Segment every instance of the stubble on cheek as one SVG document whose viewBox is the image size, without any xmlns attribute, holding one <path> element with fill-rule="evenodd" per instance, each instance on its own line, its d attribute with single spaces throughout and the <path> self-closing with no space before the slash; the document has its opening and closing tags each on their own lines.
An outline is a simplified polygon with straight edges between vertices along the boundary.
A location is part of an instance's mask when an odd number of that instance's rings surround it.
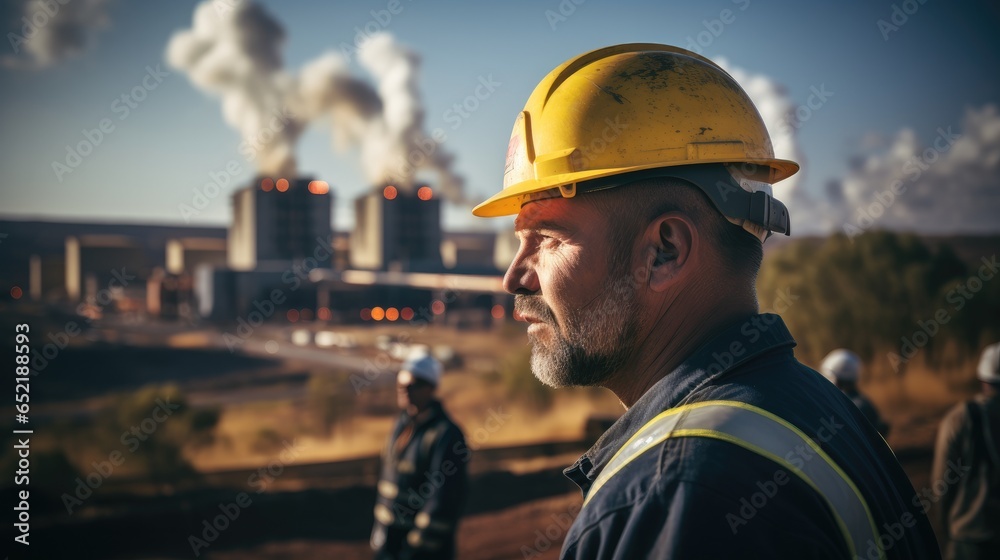
<svg viewBox="0 0 1000 560">
<path fill-rule="evenodd" d="M 637 333 L 636 313 L 637 307 L 634 291 L 615 289 L 610 285 L 605 287 L 581 308 L 566 308 L 561 328 L 554 323 L 530 329 L 529 340 L 532 344 L 531 367 L 536 377 L 545 384 L 552 387 L 577 386 L 599 386 L 608 380 L 625 362 Z"/>
</svg>

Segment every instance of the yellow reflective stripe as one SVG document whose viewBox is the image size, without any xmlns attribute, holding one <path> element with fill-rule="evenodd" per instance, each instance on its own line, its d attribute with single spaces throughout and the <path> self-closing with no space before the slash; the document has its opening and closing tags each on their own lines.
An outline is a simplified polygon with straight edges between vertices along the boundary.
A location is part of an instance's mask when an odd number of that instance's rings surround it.
<svg viewBox="0 0 1000 560">
<path fill-rule="evenodd" d="M 419 547 L 422 543 L 423 540 L 420 532 L 416 530 L 413 530 L 408 533 L 407 538 L 407 543 L 414 547 Z"/>
<path fill-rule="evenodd" d="M 395 517 L 389 508 L 382 504 L 376 504 L 374 511 L 374 514 L 377 520 L 384 525 L 388 526 L 393 524 Z"/>
<path fill-rule="evenodd" d="M 395 498 L 398 494 L 398 486 L 390 481 L 382 480 L 377 484 L 378 493 L 382 496 L 390 500 Z"/>
<path fill-rule="evenodd" d="M 419 530 L 414 529 L 407 534 L 407 542 L 410 546 L 427 550 L 439 550 L 445 543 L 439 539 L 427 539 L 425 535 Z"/>
<path fill-rule="evenodd" d="M 433 520 L 429 514 L 425 512 L 419 512 L 415 518 L 415 526 L 422 529 L 429 528 L 436 531 L 446 532 L 452 530 L 453 524 L 445 521 Z"/>
<path fill-rule="evenodd" d="M 871 530 L 871 536 L 879 552 L 879 558 L 886 558 L 879 541 L 879 533 L 866 501 L 853 481 L 832 458 L 827 455 L 819 445 L 797 427 L 771 412 L 749 404 L 736 401 L 709 401 L 721 406 L 729 406 L 751 411 L 766 417 L 782 425 L 794 433 L 811 447 L 839 476 L 847 485 L 862 507 Z"/>
<path fill-rule="evenodd" d="M 628 439 L 613 456 L 593 484 L 584 501 L 584 506 L 601 487 L 620 470 L 649 447 L 666 439 L 664 438 L 654 441 L 637 442 L 636 440 L 645 434 L 649 429 L 658 425 L 661 421 L 679 414 L 684 411 L 725 401 L 708 401 L 701 403 L 697 403 L 669 409 L 655 416 Z M 624 457 L 621 456 L 634 445 L 640 446 Z"/>
<path fill-rule="evenodd" d="M 838 524 L 852 553 L 865 544 L 865 538 L 870 536 L 878 549 L 880 558 L 884 558 L 884 552 L 878 542 L 878 532 L 867 504 L 855 484 L 831 458 L 813 441 L 795 426 L 770 412 L 748 404 L 734 401 L 708 401 L 674 408 L 659 414 L 637 431 L 615 454 L 595 481 L 584 501 L 584 507 L 606 482 L 637 457 L 658 444 L 672 437 L 709 437 L 731 442 L 768 458 L 796 474 L 810 485 L 826 501 Z M 806 463 L 802 466 L 810 473 L 794 467 L 790 462 L 765 448 L 769 444 L 793 450 L 796 444 L 805 444 L 824 460 L 820 463 Z M 761 418 L 776 423 L 792 434 L 782 432 L 780 428 L 759 425 Z M 844 523 L 842 509 L 856 514 L 850 516 L 851 524 Z M 728 424 L 731 432 L 747 431 L 742 437 L 723 430 Z M 819 478 L 828 491 L 824 493 L 814 478 Z M 680 423 L 692 424 L 696 427 L 678 428 Z M 758 429 L 749 429 L 756 423 Z M 864 519 L 860 519 L 862 510 Z"/>
<path fill-rule="evenodd" d="M 823 498 L 832 513 L 843 536 L 849 548 L 851 558 L 857 558 L 856 545 L 847 526 L 844 522 L 838 510 L 829 500 L 819 487 L 808 477 L 783 458 L 743 440 L 719 431 L 704 429 L 680 429 L 673 432 L 666 437 L 703 437 L 723 440 L 745 448 L 771 460 L 797 475 Z"/>
</svg>

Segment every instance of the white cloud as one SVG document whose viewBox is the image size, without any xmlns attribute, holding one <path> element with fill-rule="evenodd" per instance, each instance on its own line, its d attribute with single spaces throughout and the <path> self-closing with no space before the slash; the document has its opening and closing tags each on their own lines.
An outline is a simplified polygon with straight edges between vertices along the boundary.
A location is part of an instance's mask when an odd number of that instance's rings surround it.
<svg viewBox="0 0 1000 560">
<path fill-rule="evenodd" d="M 717 58 L 716 62 L 738 82 L 756 106 L 770 135 L 776 158 L 792 160 L 800 164 L 801 168 L 797 174 L 777 184 L 774 188 L 774 196 L 786 205 L 789 210 L 793 234 L 814 230 L 818 224 L 824 224 L 828 227 L 832 227 L 828 216 L 823 213 L 814 200 L 803 188 L 806 171 L 806 158 L 798 140 L 798 129 L 812 114 L 813 110 L 809 109 L 800 116 L 796 112 L 800 106 L 793 102 L 785 86 L 763 74 L 756 74 L 732 65 L 724 58 Z"/>
<path fill-rule="evenodd" d="M 280 23 L 259 4 L 250 0 L 207 0 L 196 6 L 191 27 L 174 33 L 166 48 L 167 63 L 185 73 L 196 86 L 221 99 L 225 121 L 241 132 L 247 150 L 240 151 L 252 155 L 260 172 L 286 178 L 297 175 L 295 148 L 301 132 L 310 122 L 321 120 L 332 126 L 335 148 L 359 148 L 361 166 L 370 184 L 377 188 L 389 184 L 408 190 L 416 187 L 416 173 L 422 169 L 437 171 L 439 192 L 454 202 L 463 200 L 463 180 L 452 171 L 453 156 L 425 131 L 425 112 L 419 90 L 419 56 L 385 32 L 374 33 L 357 46 L 358 62 L 374 79 L 374 84 L 353 75 L 345 52 L 329 52 L 305 64 L 298 72 L 284 69 L 281 46 L 286 35 Z"/>
<path fill-rule="evenodd" d="M 16 0 L 5 4 L 2 19 L 8 24 L 4 27 L 11 30 L 7 35 L 14 55 L 6 55 L 1 59 L 4 66 L 20 68 L 50 66 L 81 53 L 89 46 L 98 30 L 105 28 L 109 23 L 108 10 L 111 0 L 75 0 L 65 3 L 52 0 Z"/>
<path fill-rule="evenodd" d="M 776 157 L 797 161 L 802 167 L 799 173 L 775 186 L 773 194 L 789 208 L 793 234 L 855 232 L 871 229 L 887 229 L 939 234 L 997 232 L 1000 228 L 1000 114 L 994 104 L 967 109 L 960 125 L 941 125 L 927 144 L 921 143 L 913 129 L 904 128 L 888 139 L 875 132 L 864 133 L 859 146 L 863 155 L 848 163 L 849 169 L 842 178 L 831 182 L 820 192 L 808 192 L 805 188 L 807 162 L 797 136 L 798 128 L 825 104 L 822 85 L 812 88 L 806 101 L 799 105 L 794 102 L 783 85 L 763 74 L 755 74 L 731 65 L 723 58 L 718 63 L 737 80 L 757 107 L 772 139 Z"/>
<path fill-rule="evenodd" d="M 925 144 L 920 142 L 912 129 L 904 128 L 897 133 L 886 148 L 857 162 L 837 185 L 844 202 L 839 230 L 878 228 L 936 233 L 973 233 L 994 232 L 1000 229 L 1000 116 L 996 105 L 988 104 L 982 107 L 967 109 L 960 126 L 943 125 L 936 130 L 932 139 Z"/>
</svg>

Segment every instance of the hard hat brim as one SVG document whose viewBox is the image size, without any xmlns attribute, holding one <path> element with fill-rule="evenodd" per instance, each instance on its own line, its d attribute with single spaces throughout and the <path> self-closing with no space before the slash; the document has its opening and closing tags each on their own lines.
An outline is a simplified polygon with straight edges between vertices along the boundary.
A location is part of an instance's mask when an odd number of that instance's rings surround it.
<svg viewBox="0 0 1000 560">
<path fill-rule="evenodd" d="M 673 165 L 656 164 L 583 171 L 549 176 L 542 180 L 537 179 L 525 181 L 505 189 L 476 206 L 471 212 L 478 217 L 497 217 L 518 214 L 527 195 L 580 182 L 631 172 L 662 167 L 677 167 L 688 164 L 683 161 Z M 793 161 L 781 159 L 749 160 L 736 162 L 726 159 L 716 160 L 698 160 L 698 164 L 712 163 L 742 165 L 751 165 L 769 170 L 757 179 L 769 183 L 775 183 L 791 176 L 799 170 L 799 165 Z"/>
</svg>

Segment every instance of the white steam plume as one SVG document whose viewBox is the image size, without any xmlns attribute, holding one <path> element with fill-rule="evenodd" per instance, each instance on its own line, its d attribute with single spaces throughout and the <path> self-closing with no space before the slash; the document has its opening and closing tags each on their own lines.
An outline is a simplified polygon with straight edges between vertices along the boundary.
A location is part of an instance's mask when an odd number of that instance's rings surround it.
<svg viewBox="0 0 1000 560">
<path fill-rule="evenodd" d="M 281 60 L 282 26 L 259 6 L 248 0 L 209 0 L 196 7 L 192 28 L 174 34 L 167 48 L 167 63 L 187 73 L 196 86 L 221 97 L 226 121 L 242 133 L 244 142 L 255 149 L 258 168 L 264 174 L 291 177 L 296 173 L 294 146 L 303 128 L 311 121 L 329 118 L 337 150 L 358 148 L 365 177 L 375 186 L 391 183 L 405 190 L 413 189 L 416 174 L 421 168 L 437 171 L 442 192 L 456 203 L 462 201 L 462 180 L 451 171 L 451 157 L 424 132 L 424 112 L 418 89 L 419 57 L 382 32 L 373 36 L 358 46 L 359 63 L 374 77 L 375 87 L 351 74 L 347 59 L 340 53 L 330 52 L 304 65 L 296 76 L 283 69 Z"/>
<path fill-rule="evenodd" d="M 738 82 L 753 102 L 761 116 L 770 136 L 776 157 L 791 160 L 799 163 L 802 169 L 795 175 L 778 183 L 773 190 L 775 197 L 788 207 L 791 221 L 793 234 L 808 229 L 815 229 L 816 224 L 824 224 L 829 228 L 832 223 L 829 218 L 818 211 L 816 203 L 802 187 L 806 169 L 805 157 L 798 140 L 795 114 L 796 106 L 783 85 L 764 74 L 754 74 L 741 68 L 730 65 L 726 59 L 719 58 L 714 60 Z"/>
<path fill-rule="evenodd" d="M 89 46 L 98 30 L 105 28 L 109 23 L 108 10 L 111 0 L 72 0 L 68 2 L 60 2 L 53 0 L 14 0 L 3 2 L 0 18 L 4 25 L 14 55 L 5 55 L 0 60 L 4 66 L 15 68 L 37 68 L 53 65 L 81 53 Z"/>
<path fill-rule="evenodd" d="M 290 103 L 295 87 L 294 79 L 282 70 L 281 45 L 284 39 L 284 30 L 259 6 L 251 2 L 231 2 L 209 1 L 196 6 L 191 29 L 175 33 L 169 42 L 166 54 L 168 64 L 187 73 L 195 85 L 220 97 L 225 120 L 241 133 L 245 143 L 254 148 L 260 172 L 282 176 L 295 176 L 294 144 L 302 128 L 301 120 L 296 119 Z"/>
</svg>

